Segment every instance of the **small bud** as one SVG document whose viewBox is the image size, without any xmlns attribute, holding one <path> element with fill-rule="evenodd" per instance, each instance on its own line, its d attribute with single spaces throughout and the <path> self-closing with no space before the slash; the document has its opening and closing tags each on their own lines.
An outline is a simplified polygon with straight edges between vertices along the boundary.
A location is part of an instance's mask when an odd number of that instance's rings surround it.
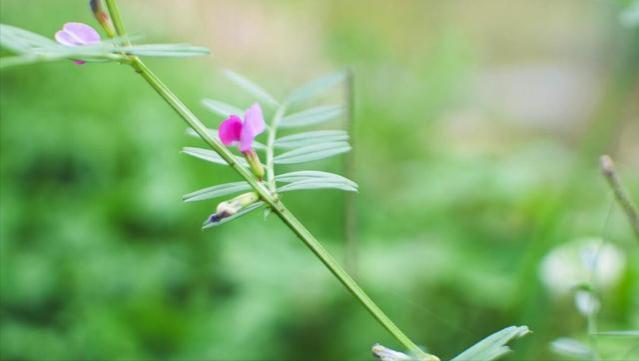
<svg viewBox="0 0 639 361">
<path fill-rule="evenodd" d="M 382 361 L 440 361 L 440 359 L 433 355 L 424 353 L 420 356 L 416 355 L 411 356 L 402 352 L 396 351 L 378 344 L 374 344 L 372 348 L 372 352 L 375 357 Z"/>
<path fill-rule="evenodd" d="M 401 352 L 390 349 L 379 344 L 375 344 L 372 348 L 372 352 L 375 357 L 382 361 L 410 361 L 411 357 Z"/>
<path fill-rule="evenodd" d="M 258 201 L 259 199 L 258 195 L 254 192 L 249 192 L 240 195 L 230 200 L 219 203 L 216 210 L 216 213 L 210 215 L 204 223 L 204 227 L 212 223 L 216 223 L 224 219 L 232 216 L 236 214 L 241 210 L 250 205 Z"/>
<path fill-rule="evenodd" d="M 100 24 L 110 38 L 114 38 L 117 34 L 114 27 L 112 22 L 108 13 L 103 9 L 101 0 L 90 0 L 90 7 L 96 19 Z"/>
<path fill-rule="evenodd" d="M 243 153 L 252 171 L 257 178 L 261 180 L 264 178 L 265 173 L 264 168 L 260 161 L 259 157 L 256 152 L 252 149 Z"/>
</svg>

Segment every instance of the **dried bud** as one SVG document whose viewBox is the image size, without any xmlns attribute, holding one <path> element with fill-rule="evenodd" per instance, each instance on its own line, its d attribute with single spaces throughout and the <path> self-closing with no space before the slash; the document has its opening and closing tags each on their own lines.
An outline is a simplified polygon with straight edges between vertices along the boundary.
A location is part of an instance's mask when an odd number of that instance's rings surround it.
<svg viewBox="0 0 639 361">
<path fill-rule="evenodd" d="M 226 218 L 233 216 L 246 207 L 258 201 L 259 199 L 258 195 L 254 192 L 249 192 L 240 195 L 230 200 L 219 203 L 216 210 L 216 213 L 212 214 L 204 223 L 204 227 L 209 224 L 218 222 Z"/>
<path fill-rule="evenodd" d="M 114 38 L 117 34 L 114 27 L 109 15 L 103 8 L 101 0 L 90 0 L 90 7 L 96 19 L 100 24 L 110 38 Z"/>
</svg>

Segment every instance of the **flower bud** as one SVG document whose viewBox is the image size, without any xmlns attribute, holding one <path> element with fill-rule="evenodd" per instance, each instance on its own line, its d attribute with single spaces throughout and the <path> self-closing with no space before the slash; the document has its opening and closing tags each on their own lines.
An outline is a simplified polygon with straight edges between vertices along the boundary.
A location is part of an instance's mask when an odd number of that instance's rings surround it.
<svg viewBox="0 0 639 361">
<path fill-rule="evenodd" d="M 108 13 L 103 9 L 101 0 L 90 0 L 90 6 L 93 13 L 96 19 L 100 24 L 110 38 L 114 38 L 117 34 L 114 27 L 112 22 Z"/>
<path fill-rule="evenodd" d="M 240 195 L 230 200 L 219 203 L 216 210 L 216 213 L 212 214 L 204 223 L 204 227 L 209 224 L 218 222 L 226 218 L 233 216 L 246 207 L 258 201 L 259 199 L 258 195 L 254 192 L 249 192 Z"/>
</svg>

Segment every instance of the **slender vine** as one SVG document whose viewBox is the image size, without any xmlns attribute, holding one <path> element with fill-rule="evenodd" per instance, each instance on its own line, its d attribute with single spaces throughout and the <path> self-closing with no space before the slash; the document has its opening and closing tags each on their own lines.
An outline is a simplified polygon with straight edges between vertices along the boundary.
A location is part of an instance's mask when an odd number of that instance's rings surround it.
<svg viewBox="0 0 639 361">
<path fill-rule="evenodd" d="M 216 139 L 209 134 L 206 127 L 194 114 L 144 63 L 138 56 L 129 56 L 129 63 L 184 120 L 188 125 L 246 181 L 272 210 L 307 246 L 360 303 L 370 312 L 372 316 L 406 348 L 421 360 L 435 361 L 439 360 L 436 356 L 425 353 L 402 332 L 395 324 L 372 300 L 363 290 L 325 249 L 321 244 L 287 208 L 272 190 L 274 181 L 273 171 L 272 150 L 275 134 L 275 127 L 271 126 L 269 137 L 270 160 L 267 164 L 268 179 L 271 189 L 261 182 L 248 170 L 240 165 L 233 154 Z M 127 34 L 121 16 L 119 9 L 115 0 L 105 0 L 118 36 L 125 39 Z M 282 115 L 277 113 L 272 122 L 276 125 Z M 130 41 L 126 40 L 125 45 L 130 45 Z"/>
</svg>

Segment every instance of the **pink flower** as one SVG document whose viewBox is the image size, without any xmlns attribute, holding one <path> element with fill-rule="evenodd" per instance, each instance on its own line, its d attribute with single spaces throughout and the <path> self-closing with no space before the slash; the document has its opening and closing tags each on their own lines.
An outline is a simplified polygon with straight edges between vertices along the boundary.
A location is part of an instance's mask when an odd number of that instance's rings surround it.
<svg viewBox="0 0 639 361">
<path fill-rule="evenodd" d="M 256 136 L 264 131 L 265 127 L 265 123 L 263 117 L 261 108 L 258 103 L 254 103 L 251 107 L 246 110 L 243 121 L 238 115 L 232 115 L 227 119 L 222 122 L 219 128 L 219 137 L 223 144 L 227 146 L 239 144 L 239 150 L 242 152 L 250 152 L 252 149 L 252 144 Z"/>
<path fill-rule="evenodd" d="M 90 26 L 82 23 L 71 22 L 64 25 L 62 30 L 56 32 L 55 37 L 56 41 L 62 45 L 75 47 L 76 46 L 84 46 L 96 44 L 100 42 L 101 38 L 97 31 Z M 84 64 L 85 62 L 81 60 L 76 60 L 75 64 Z"/>
</svg>

